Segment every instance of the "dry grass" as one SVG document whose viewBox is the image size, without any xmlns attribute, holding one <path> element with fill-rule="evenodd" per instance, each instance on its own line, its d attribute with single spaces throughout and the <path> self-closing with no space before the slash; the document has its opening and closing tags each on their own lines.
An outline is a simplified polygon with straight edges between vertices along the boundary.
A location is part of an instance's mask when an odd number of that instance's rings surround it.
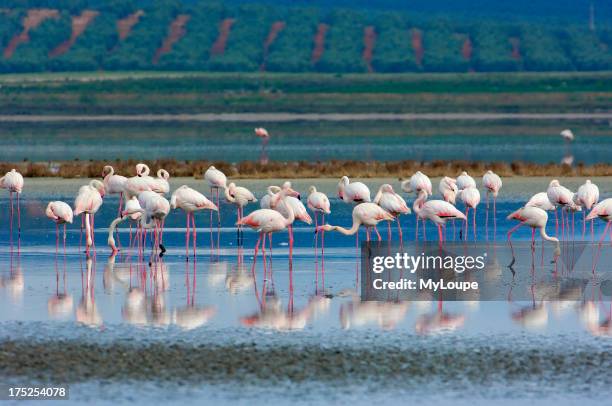
<svg viewBox="0 0 612 406">
<path fill-rule="evenodd" d="M 229 176 L 234 177 L 257 179 L 274 178 L 334 178 L 346 175 L 363 178 L 384 177 L 408 177 L 419 170 L 433 177 L 446 175 L 455 176 L 464 170 L 478 174 L 490 169 L 502 176 L 608 176 L 612 175 L 612 164 L 578 165 L 573 167 L 559 164 L 542 164 L 519 162 L 508 163 L 502 162 L 444 161 L 439 160 L 426 162 L 414 161 L 347 161 L 335 160 L 323 162 L 310 162 L 302 161 L 258 163 L 250 160 L 238 163 L 202 161 L 181 161 L 166 159 L 167 160 L 145 161 L 154 172 L 161 167 L 168 170 L 173 177 L 192 177 L 201 178 L 208 165 L 214 165 Z M 77 161 L 56 162 L 0 162 L 0 173 L 4 173 L 15 167 L 26 177 L 93 178 L 100 177 L 104 165 L 110 164 L 115 168 L 115 172 L 127 176 L 135 175 L 136 160 L 124 160 L 112 162 L 102 161 Z"/>
</svg>

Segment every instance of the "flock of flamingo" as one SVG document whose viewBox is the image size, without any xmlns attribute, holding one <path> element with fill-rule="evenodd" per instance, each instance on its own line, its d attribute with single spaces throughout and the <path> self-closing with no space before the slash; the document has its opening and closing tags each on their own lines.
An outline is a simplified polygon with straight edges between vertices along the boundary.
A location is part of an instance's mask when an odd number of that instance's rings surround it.
<svg viewBox="0 0 612 406">
<path fill-rule="evenodd" d="M 59 227 L 63 225 L 65 246 L 66 224 L 73 223 L 73 216 L 81 216 L 81 232 L 85 231 L 86 253 L 94 246 L 94 217 L 107 194 L 120 195 L 117 216 L 109 226 L 108 245 L 115 254 L 117 250 L 114 234 L 117 226 L 126 220 L 137 226 L 136 236 L 130 243 L 137 241 L 141 248 L 145 246 L 147 230 L 151 230 L 153 247 L 164 253 L 163 238 L 164 221 L 172 209 L 182 209 L 186 215 L 185 247 L 188 260 L 191 237 L 195 256 L 197 234 L 194 212 L 209 209 L 212 224 L 214 211 L 219 225 L 221 220 L 219 210 L 221 190 L 227 202 L 234 205 L 237 211 L 236 225 L 239 242 L 242 238 L 242 228 L 246 226 L 260 233 L 255 248 L 255 258 L 261 245 L 264 256 L 267 242 L 272 249 L 272 234 L 284 230 L 288 230 L 290 254 L 293 247 L 293 224 L 297 221 L 313 224 L 307 208 L 314 214 L 315 233 L 334 231 L 347 235 L 355 235 L 359 244 L 359 228 L 365 227 L 368 242 L 372 228 L 380 242 L 382 238 L 376 226 L 381 222 L 388 222 L 388 239 L 391 239 L 391 223 L 397 223 L 399 240 L 403 238 L 400 216 L 410 214 L 411 210 L 402 196 L 389 184 L 382 184 L 372 200 L 368 186 L 361 182 L 352 182 L 346 175 L 340 179 L 337 189 L 339 200 L 353 206 L 351 227 L 325 223 L 325 216 L 331 214 L 329 198 L 314 186 L 310 186 L 306 207 L 300 199 L 300 193 L 293 189 L 290 182 L 269 186 L 266 194 L 260 200 L 261 208 L 244 215 L 244 208 L 258 200 L 251 191 L 228 180 L 224 173 L 212 166 L 206 170 L 204 177 L 210 187 L 212 201 L 197 190 L 185 185 L 174 190 L 169 201 L 165 196 L 170 193 L 169 173 L 163 169 L 158 170 L 155 177 L 150 175 L 150 168 L 141 162 L 135 167 L 136 176 L 126 177 L 116 174 L 111 166 L 105 166 L 101 173 L 103 180 L 93 180 L 79 189 L 73 207 L 62 201 L 48 202 L 46 214 L 56 225 L 56 243 L 59 243 Z M 536 194 L 522 207 L 510 214 L 507 218 L 520 222 L 508 232 L 508 239 L 523 224 L 532 228 L 532 242 L 538 229 L 543 239 L 559 244 L 559 238 L 547 234 L 548 211 L 555 211 L 556 235 L 561 222 L 561 234 L 569 238 L 570 215 L 572 219 L 572 234 L 574 213 L 583 210 L 583 235 L 588 221 L 598 218 L 608 222 L 600 241 L 605 238 L 612 220 L 612 199 L 599 200 L 599 188 L 588 179 L 575 193 L 560 184 L 558 180 L 552 180 L 546 191 Z M 464 171 L 457 178 L 443 177 L 439 182 L 439 192 L 442 199 L 432 199 L 432 181 L 420 171 L 400 184 L 404 192 L 417 194 L 411 209 L 416 215 L 415 239 L 419 239 L 419 219 L 423 225 L 422 235 L 426 240 L 425 221 L 431 221 L 437 228 L 440 245 L 445 241 L 447 222 L 458 220 L 462 222 L 461 237 L 468 239 L 470 223 L 468 219 L 472 210 L 473 237 L 476 241 L 476 211 L 482 197 L 473 177 Z M 20 230 L 20 215 L 19 202 L 24 184 L 23 176 L 13 169 L 0 179 L 0 186 L 10 192 L 11 232 L 13 223 L 14 195 L 17 201 L 17 223 Z M 482 184 L 486 193 L 487 223 L 491 199 L 494 225 L 496 223 L 496 201 L 502 187 L 502 179 L 489 169 L 482 177 Z M 465 213 L 455 207 L 459 202 L 465 207 Z M 559 207 L 561 220 L 557 213 Z"/>
</svg>

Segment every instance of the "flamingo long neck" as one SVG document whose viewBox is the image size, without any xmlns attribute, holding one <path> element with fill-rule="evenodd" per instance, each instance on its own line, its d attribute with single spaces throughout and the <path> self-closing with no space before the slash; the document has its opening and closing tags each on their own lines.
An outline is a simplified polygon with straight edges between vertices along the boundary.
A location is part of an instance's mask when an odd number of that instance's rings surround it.
<svg viewBox="0 0 612 406">
<path fill-rule="evenodd" d="M 349 229 L 345 228 L 341 226 L 334 226 L 334 230 L 339 232 L 345 235 L 353 235 L 357 233 L 361 225 L 361 221 L 353 215 L 353 223 L 351 228 Z"/>
<path fill-rule="evenodd" d="M 543 239 L 557 244 L 557 247 L 559 244 L 559 242 L 558 238 L 550 236 L 546 233 L 545 227 L 541 227 L 540 229 L 540 233 Z"/>
<path fill-rule="evenodd" d="M 382 190 L 382 186 L 381 186 L 378 191 L 375 197 L 374 198 L 373 203 L 378 204 L 379 204 L 380 200 L 382 197 L 383 192 Z"/>
<path fill-rule="evenodd" d="M 233 203 L 234 203 L 236 199 L 230 195 L 230 192 L 228 187 L 225 187 L 224 189 L 224 193 L 227 201 Z"/>
<path fill-rule="evenodd" d="M 109 227 L 108 240 L 107 239 L 108 244 L 111 248 L 116 249 L 114 237 L 114 233 L 116 228 L 119 223 L 123 222 L 126 218 L 119 217 L 114 220 L 111 223 Z"/>
<path fill-rule="evenodd" d="M 295 220 L 295 215 L 294 211 L 290 205 L 286 202 L 286 195 L 284 190 L 280 192 L 280 203 L 284 205 L 287 210 L 288 214 L 288 216 L 285 220 L 285 224 L 287 227 L 293 224 Z"/>
<path fill-rule="evenodd" d="M 418 198 L 414 201 L 413 206 L 413 210 L 416 214 L 419 218 L 422 211 L 422 206 L 428 194 L 424 193 L 420 193 Z"/>
</svg>

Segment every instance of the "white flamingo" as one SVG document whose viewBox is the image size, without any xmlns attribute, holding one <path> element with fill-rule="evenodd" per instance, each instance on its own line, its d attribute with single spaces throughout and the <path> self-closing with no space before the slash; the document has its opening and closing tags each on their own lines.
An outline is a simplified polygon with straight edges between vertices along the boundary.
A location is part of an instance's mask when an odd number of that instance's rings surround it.
<svg viewBox="0 0 612 406">
<path fill-rule="evenodd" d="M 18 235 L 20 235 L 21 226 L 20 225 L 20 196 L 23 190 L 24 182 L 23 176 L 15 169 L 11 169 L 11 171 L 7 172 L 0 180 L 0 188 L 6 189 L 9 191 L 10 201 L 10 221 L 11 239 L 12 237 L 12 232 L 14 212 L 13 197 L 13 193 L 16 193 L 17 197 L 17 213 L 18 231 Z"/>
<path fill-rule="evenodd" d="M 402 241 L 402 233 L 399 215 L 405 214 L 409 214 L 412 212 L 402 197 L 394 191 L 392 185 L 388 184 L 383 184 L 379 189 L 374 199 L 374 203 L 377 204 L 392 215 L 397 222 L 399 240 Z M 388 238 L 391 242 L 391 223 L 388 221 Z"/>
</svg>

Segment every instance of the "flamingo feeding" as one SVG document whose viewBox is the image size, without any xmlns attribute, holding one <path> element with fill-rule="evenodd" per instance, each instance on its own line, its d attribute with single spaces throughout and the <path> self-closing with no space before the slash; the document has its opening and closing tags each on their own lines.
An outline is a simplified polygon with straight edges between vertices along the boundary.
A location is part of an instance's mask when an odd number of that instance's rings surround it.
<svg viewBox="0 0 612 406">
<path fill-rule="evenodd" d="M 84 222 L 86 233 L 86 253 L 89 254 L 89 249 L 94 243 L 95 222 L 94 219 L 95 215 L 102 204 L 105 193 L 104 184 L 98 180 L 91 180 L 89 184 L 81 187 L 78 192 L 74 206 L 74 215 L 77 216 L 83 214 L 81 229 Z"/>
<path fill-rule="evenodd" d="M 467 221 L 466 216 L 453 205 L 443 200 L 426 200 L 428 196 L 427 192 L 421 191 L 413 204 L 413 210 L 417 217 L 423 219 L 423 221 L 428 220 L 432 221 L 437 226 L 438 230 L 440 245 L 444 240 L 442 230 L 442 226 L 445 225 L 448 220 L 458 219 Z M 425 234 L 425 226 L 423 229 Z"/>
<path fill-rule="evenodd" d="M 315 231 L 336 231 L 346 235 L 358 235 L 359 228 L 363 225 L 366 229 L 367 242 L 370 241 L 370 231 L 372 227 L 374 227 L 378 238 L 378 242 L 382 240 L 380 235 L 376 229 L 377 224 L 381 221 L 393 221 L 395 220 L 394 216 L 375 203 L 366 202 L 355 206 L 352 213 L 352 218 L 353 222 L 351 228 L 349 229 L 339 226 L 335 226 L 327 224 L 317 227 Z"/>
<path fill-rule="evenodd" d="M 189 252 L 190 216 L 193 228 L 193 251 L 194 259 L 196 256 L 196 234 L 197 236 L 194 213 L 201 210 L 207 209 L 213 211 L 218 211 L 217 206 L 211 201 L 199 192 L 185 185 L 183 185 L 174 191 L 171 197 L 170 206 L 173 210 L 179 208 L 186 212 L 186 218 L 187 220 L 185 242 L 186 240 L 186 258 L 189 259 Z"/>
<path fill-rule="evenodd" d="M 216 197 L 216 205 L 219 210 L 217 210 L 218 220 L 218 227 L 220 224 L 220 202 L 219 189 L 225 189 L 227 185 L 227 178 L 224 173 L 213 166 L 211 166 L 205 171 L 204 176 L 205 180 L 207 181 L 210 188 L 211 193 L 211 197 Z M 211 224 L 212 222 L 212 210 L 211 212 Z"/>
<path fill-rule="evenodd" d="M 547 212 L 540 208 L 531 206 L 527 206 L 519 209 L 509 215 L 506 219 L 520 221 L 520 223 L 507 232 L 507 237 L 512 249 L 511 236 L 517 229 L 523 225 L 529 225 L 532 229 L 532 247 L 535 246 L 535 230 L 539 229 L 542 239 L 552 242 L 556 244 L 555 255 L 556 259 L 560 253 L 559 239 L 555 237 L 549 236 L 546 232 L 546 225 L 548 220 L 548 216 Z M 514 252 L 512 248 L 513 257 L 514 259 Z"/>
<path fill-rule="evenodd" d="M 473 213 L 472 220 L 474 241 L 476 238 L 477 231 L 476 228 L 476 210 L 481 198 L 479 190 L 475 187 L 469 186 L 459 191 L 459 197 L 464 204 L 466 209 L 465 217 L 466 215 L 465 230 L 465 237 L 467 240 L 469 230 L 468 226 L 469 222 L 468 219 L 469 213 L 469 209 L 472 209 Z"/>
<path fill-rule="evenodd" d="M 379 189 L 374 199 L 374 203 L 377 204 L 390 214 L 396 219 L 397 223 L 399 240 L 402 241 L 402 233 L 399 215 L 404 214 L 410 214 L 411 212 L 404 199 L 398 194 L 394 192 L 392 185 L 388 184 L 383 184 Z M 389 221 L 388 226 L 388 238 L 391 242 L 391 224 Z"/>
<path fill-rule="evenodd" d="M 361 182 L 351 182 L 347 176 L 343 176 L 340 180 L 338 184 L 338 197 L 346 203 L 358 203 L 369 202 L 371 201 L 369 188 L 365 184 Z"/>
<path fill-rule="evenodd" d="M 13 193 L 16 193 L 17 197 L 17 215 L 18 231 L 18 235 L 20 235 L 21 226 L 20 225 L 20 196 L 22 192 L 24 184 L 24 180 L 22 175 L 15 169 L 11 169 L 11 171 L 7 172 L 0 180 L 0 188 L 6 189 L 9 191 L 10 201 L 10 221 L 11 239 L 12 237 L 12 231 L 14 214 Z"/>
<path fill-rule="evenodd" d="M 109 229 L 107 242 L 112 251 L 111 256 L 113 256 L 118 250 L 115 244 L 115 241 L 113 235 L 117 226 L 122 222 L 126 220 L 137 221 L 142 217 L 142 209 L 138 200 L 137 196 L 133 196 L 126 201 L 124 209 L 116 219 L 109 225 Z M 132 225 L 130 223 L 130 249 L 132 244 L 132 240 L 131 229 Z M 140 232 L 140 227 L 136 235 L 138 236 Z"/>
<path fill-rule="evenodd" d="M 53 221 L 56 225 L 56 254 L 58 249 L 59 243 L 59 225 L 63 225 L 63 245 L 65 251 L 66 237 L 66 223 L 72 224 L 73 220 L 73 212 L 71 207 L 66 203 L 62 201 L 53 201 L 49 202 L 45 211 L 46 216 Z"/>
</svg>

